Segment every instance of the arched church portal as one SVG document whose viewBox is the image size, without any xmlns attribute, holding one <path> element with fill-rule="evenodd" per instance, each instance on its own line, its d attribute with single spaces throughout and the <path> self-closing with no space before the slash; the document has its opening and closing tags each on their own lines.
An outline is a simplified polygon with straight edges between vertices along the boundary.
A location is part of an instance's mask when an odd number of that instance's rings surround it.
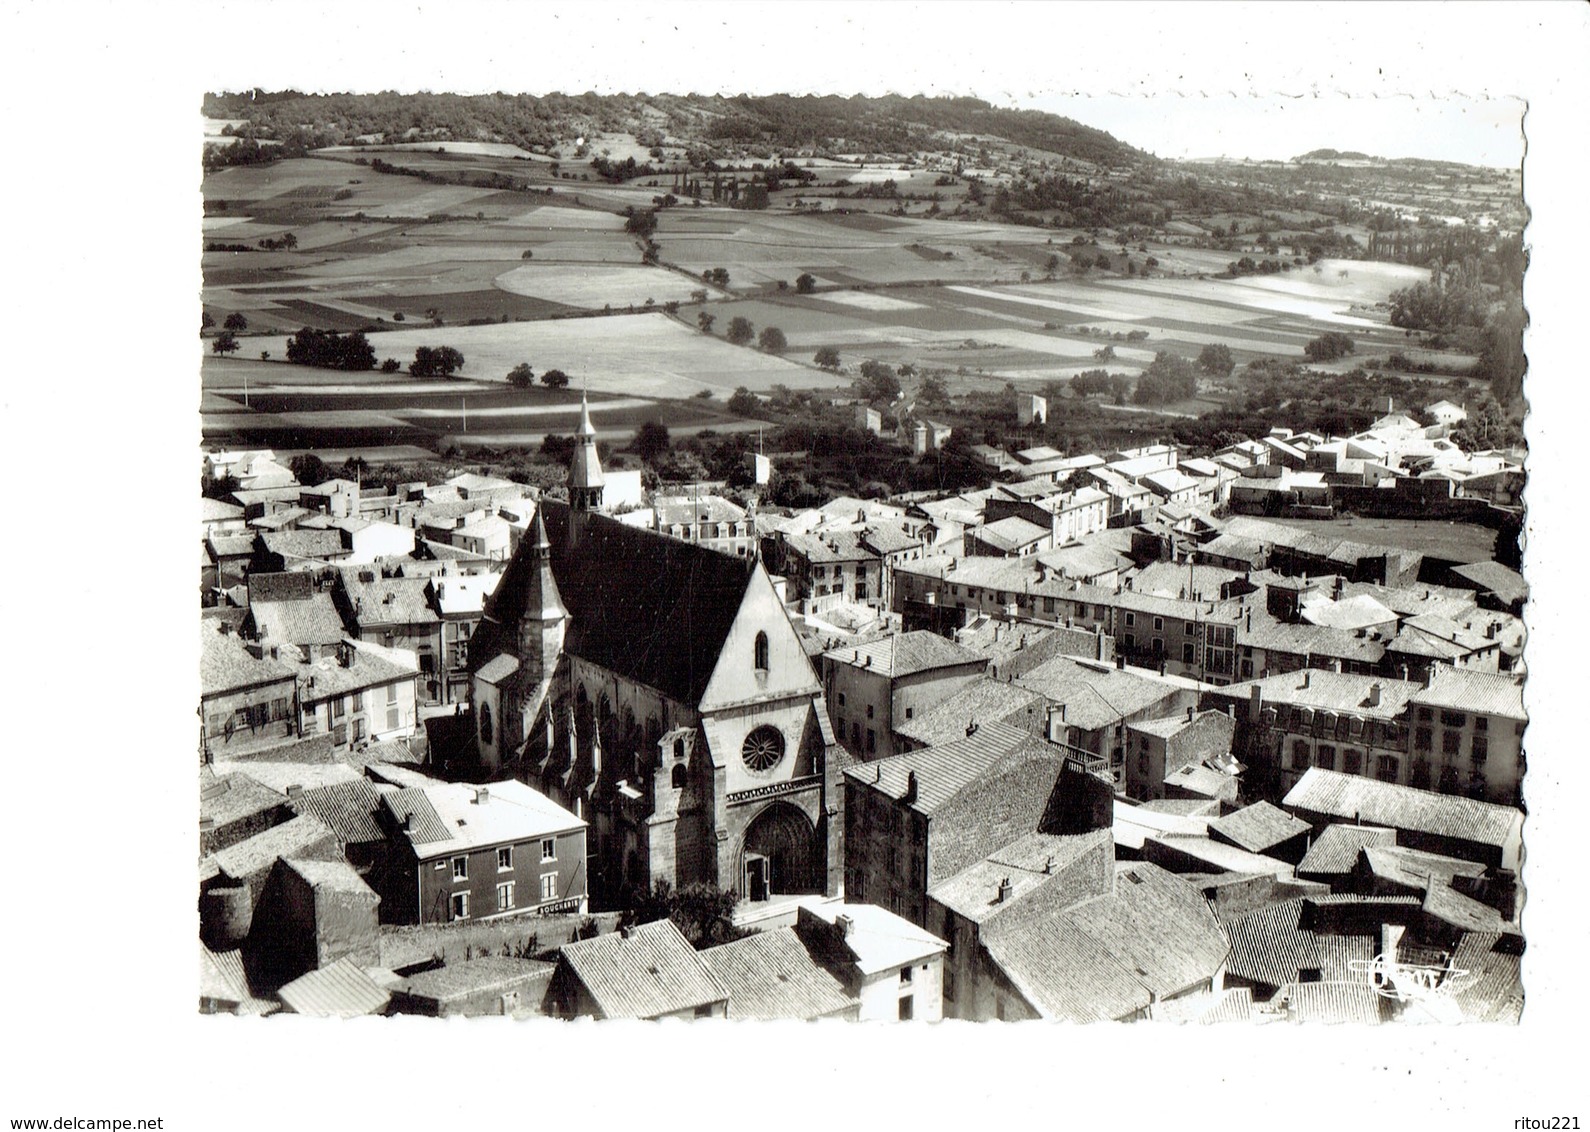
<svg viewBox="0 0 1590 1132">
<path fill-rule="evenodd" d="M 737 888 L 742 899 L 764 901 L 774 896 L 823 892 L 818 864 L 821 856 L 817 842 L 817 832 L 811 821 L 800 809 L 786 802 L 775 802 L 760 812 L 747 828 L 740 855 Z"/>
</svg>

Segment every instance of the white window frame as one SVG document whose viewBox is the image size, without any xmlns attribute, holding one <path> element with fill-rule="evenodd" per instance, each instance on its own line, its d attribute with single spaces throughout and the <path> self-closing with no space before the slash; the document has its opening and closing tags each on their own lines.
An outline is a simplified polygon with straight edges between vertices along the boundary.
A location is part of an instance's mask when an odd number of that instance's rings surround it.
<svg viewBox="0 0 1590 1132">
<path fill-rule="evenodd" d="M 468 881 L 468 855 L 451 857 L 451 877 L 454 882 Z"/>
<path fill-rule="evenodd" d="M 515 907 L 514 895 L 515 883 L 511 881 L 496 884 L 497 898 L 497 911 L 502 912 L 512 911 Z"/>
<path fill-rule="evenodd" d="M 496 850 L 498 872 L 513 871 L 513 846 L 501 846 Z"/>
<path fill-rule="evenodd" d="M 541 899 L 543 903 L 558 899 L 557 890 L 558 874 L 554 872 L 541 874 L 540 882 L 541 886 Z"/>
<path fill-rule="evenodd" d="M 548 863 L 557 861 L 556 850 L 556 838 L 542 838 L 540 847 L 542 863 Z"/>
<path fill-rule="evenodd" d="M 470 918 L 469 901 L 469 891 L 461 891 L 451 894 L 449 906 L 452 920 L 456 921 Z"/>
</svg>

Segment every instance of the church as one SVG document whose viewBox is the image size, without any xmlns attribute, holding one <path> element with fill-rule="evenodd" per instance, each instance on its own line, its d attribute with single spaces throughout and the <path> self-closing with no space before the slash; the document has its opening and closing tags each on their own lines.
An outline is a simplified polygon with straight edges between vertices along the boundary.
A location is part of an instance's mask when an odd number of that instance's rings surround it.
<svg viewBox="0 0 1590 1132">
<path fill-rule="evenodd" d="M 583 402 L 569 474 L 569 503 L 542 499 L 533 524 L 508 564 L 470 646 L 471 703 L 477 751 L 486 771 L 519 777 L 588 821 L 591 906 L 614 908 L 629 891 L 663 879 L 676 887 L 707 881 L 752 901 L 799 893 L 838 894 L 843 865 L 842 772 L 846 759 L 831 729 L 820 682 L 759 557 L 740 558 L 621 523 L 603 513 L 603 476 L 588 408 Z"/>
</svg>

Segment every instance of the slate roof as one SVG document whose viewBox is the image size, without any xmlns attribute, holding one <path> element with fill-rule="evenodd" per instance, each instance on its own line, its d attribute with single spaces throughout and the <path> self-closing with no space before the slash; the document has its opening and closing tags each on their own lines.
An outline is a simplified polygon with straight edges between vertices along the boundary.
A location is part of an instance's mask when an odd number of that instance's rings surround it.
<svg viewBox="0 0 1590 1132">
<path fill-rule="evenodd" d="M 379 985 L 350 958 L 344 957 L 326 967 L 311 971 L 280 988 L 277 995 L 296 1013 L 314 1017 L 350 1018 L 378 1013 L 385 1008 L 391 997 L 390 992 Z"/>
<path fill-rule="evenodd" d="M 1474 671 L 1446 666 L 1432 668 L 1430 687 L 1416 689 L 1410 699 L 1413 704 L 1502 717 L 1520 721 L 1528 719 L 1523 704 L 1523 683 L 1508 675 Z"/>
<path fill-rule="evenodd" d="M 897 633 L 868 643 L 828 651 L 824 657 L 855 667 L 866 667 L 887 677 L 898 678 L 936 669 L 974 664 L 986 664 L 986 658 L 980 654 L 927 629 L 903 633 Z"/>
<path fill-rule="evenodd" d="M 745 521 L 746 511 L 729 500 L 717 495 L 705 495 L 700 497 L 657 496 L 652 499 L 659 529 L 676 525 L 688 527 L 700 522 L 725 523 L 736 523 Z"/>
<path fill-rule="evenodd" d="M 381 801 L 395 821 L 396 835 L 406 838 L 421 861 L 483 847 L 522 842 L 586 827 L 587 823 L 531 787 L 514 779 L 481 786 L 445 782 L 381 795 Z M 412 829 L 402 830 L 403 816 L 413 815 Z M 483 801 L 476 801 L 480 791 L 486 794 Z"/>
<path fill-rule="evenodd" d="M 1387 828 L 1346 824 L 1331 824 L 1320 832 L 1297 867 L 1298 875 L 1345 876 L 1352 872 L 1364 847 L 1370 845 L 1387 846 L 1395 844 L 1395 831 Z"/>
<path fill-rule="evenodd" d="M 1173 832 L 1150 834 L 1144 842 L 1145 855 L 1152 855 L 1154 843 L 1220 871 L 1249 874 L 1267 874 L 1289 881 L 1294 875 L 1294 868 L 1286 862 L 1225 843 L 1204 835 Z"/>
<path fill-rule="evenodd" d="M 850 918 L 851 925 L 843 943 L 851 955 L 854 967 L 863 975 L 870 975 L 926 960 L 946 950 L 947 942 L 879 905 L 843 903 L 827 900 L 804 903 L 801 911 L 832 925 L 841 914 Z"/>
<path fill-rule="evenodd" d="M 1524 815 L 1515 808 L 1378 781 L 1370 778 L 1313 767 L 1307 770 L 1281 803 L 1286 809 L 1306 811 L 1398 829 L 1463 840 L 1486 845 L 1504 846 L 1517 838 Z"/>
<path fill-rule="evenodd" d="M 759 562 L 632 527 L 598 514 L 581 515 L 576 546 L 569 547 L 571 513 L 567 505 L 544 500 L 539 510 L 549 536 L 553 577 L 570 618 L 564 647 L 573 654 L 684 703 L 699 704 Z M 507 626 L 516 625 L 523 610 L 535 566 L 533 540 L 525 539 L 514 554 L 486 607 L 486 616 L 472 641 L 470 655 L 490 659 Z"/>
<path fill-rule="evenodd" d="M 842 981 L 812 958 L 792 927 L 780 927 L 701 951 L 700 957 L 729 992 L 728 1018 L 767 1021 L 791 1019 L 805 1020 L 839 1014 L 856 1007 L 859 1001 L 848 994 Z"/>
<path fill-rule="evenodd" d="M 1214 821 L 1209 826 L 1211 834 L 1251 852 L 1263 854 L 1267 850 L 1308 832 L 1311 827 L 1305 822 L 1262 800 Z"/>
<path fill-rule="evenodd" d="M 562 948 L 560 962 L 567 965 L 596 1003 L 604 1018 L 652 1018 L 729 999 L 729 990 L 668 918 L 634 928 L 627 935 L 617 932 L 567 944 Z"/>
<path fill-rule="evenodd" d="M 312 814 L 330 828 L 344 845 L 361 844 L 384 841 L 386 836 L 375 816 L 381 805 L 379 795 L 368 780 L 361 778 L 305 790 L 288 798 L 288 804 L 299 814 Z"/>
</svg>

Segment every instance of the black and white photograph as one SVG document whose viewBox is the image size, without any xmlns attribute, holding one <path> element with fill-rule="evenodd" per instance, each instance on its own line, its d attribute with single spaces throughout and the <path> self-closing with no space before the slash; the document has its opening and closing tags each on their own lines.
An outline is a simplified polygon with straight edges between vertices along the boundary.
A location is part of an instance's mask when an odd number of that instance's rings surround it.
<svg viewBox="0 0 1590 1132">
<path fill-rule="evenodd" d="M 56 828 L 17 839 L 100 845 L 106 911 L 15 933 L 46 967 L 37 1013 L 50 1036 L 13 1128 L 271 1127 L 294 1109 L 238 1103 L 239 1076 L 302 1079 L 325 1123 L 591 1119 L 716 1060 L 725 1119 L 797 1123 L 773 1075 L 813 1050 L 810 1102 L 891 1107 L 908 1079 L 905 1119 L 1147 1120 L 1292 1105 L 1329 1084 L 1341 1098 L 1293 1113 L 1306 1128 L 1393 1114 L 1468 1128 L 1577 1128 L 1562 1032 L 1586 1007 L 1569 965 L 1584 933 L 1574 862 L 1579 537 L 1571 506 L 1582 362 L 1571 344 L 1583 242 L 1570 192 L 1583 176 L 1585 10 L 1565 5 L 900 4 L 471 5 L 402 13 L 261 3 L 150 10 L 175 39 L 104 8 L 121 82 L 71 93 L 97 113 L 51 115 L 39 166 L 93 165 L 28 242 L 72 227 L 73 253 L 32 283 L 88 374 L 28 386 L 10 406 L 21 478 L 62 467 L 81 545 L 56 582 L 18 571 L 12 599 L 68 598 L 68 621 L 40 609 L 50 708 L 84 755 L 20 792 L 67 796 Z M 88 972 L 120 1002 L 102 1040 L 183 1061 L 82 1091 L 59 1084 L 58 1031 Z M 82 682 L 83 647 L 127 654 L 113 707 Z M 657 1119 L 701 1111 L 706 1096 L 655 1100 Z M 86 154 L 102 130 L 137 153 Z"/>
</svg>

